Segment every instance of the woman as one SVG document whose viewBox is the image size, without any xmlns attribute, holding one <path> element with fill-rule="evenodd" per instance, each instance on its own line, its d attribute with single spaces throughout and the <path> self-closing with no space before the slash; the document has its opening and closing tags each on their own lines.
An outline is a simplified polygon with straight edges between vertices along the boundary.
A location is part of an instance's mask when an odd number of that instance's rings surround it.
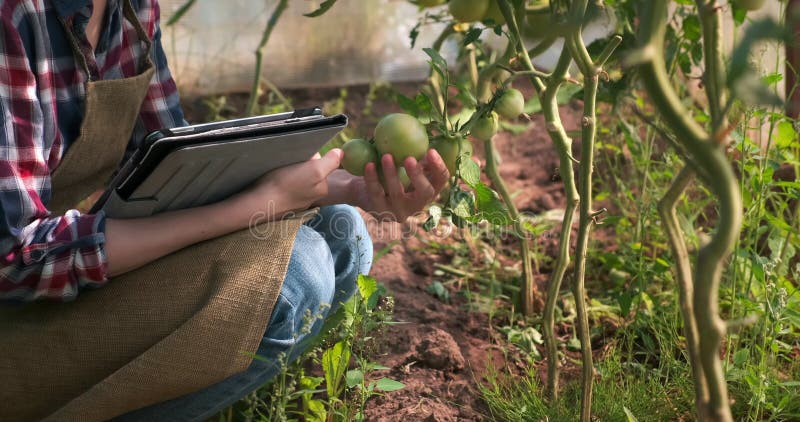
<svg viewBox="0 0 800 422">
<path fill-rule="evenodd" d="M 337 169 L 343 154 L 336 148 L 322 157 L 272 171 L 247 190 L 220 203 L 133 220 L 118 220 L 77 212 L 73 206 L 104 185 L 124 157 L 148 131 L 184 124 L 178 97 L 160 41 L 157 0 L 1 0 L 0 5 L 0 108 L 3 114 L 0 133 L 0 252 L 0 299 L 28 304 L 0 306 L 0 384 L 0 420 L 52 419 L 199 420 L 207 418 L 276 375 L 281 357 L 297 358 L 305 341 L 320 331 L 323 318 L 353 292 L 356 275 L 368 272 L 373 249 L 360 215 L 348 204 L 399 222 L 428 204 L 447 181 L 448 173 L 441 158 L 432 149 L 421 163 L 409 157 L 404 164 L 414 189 L 405 193 L 390 156 L 382 157 L 387 189 L 379 183 L 375 165 L 369 164 L 362 179 Z M 322 207 L 314 217 L 279 219 L 315 207 Z M 252 361 L 253 352 L 265 357 Z"/>
</svg>

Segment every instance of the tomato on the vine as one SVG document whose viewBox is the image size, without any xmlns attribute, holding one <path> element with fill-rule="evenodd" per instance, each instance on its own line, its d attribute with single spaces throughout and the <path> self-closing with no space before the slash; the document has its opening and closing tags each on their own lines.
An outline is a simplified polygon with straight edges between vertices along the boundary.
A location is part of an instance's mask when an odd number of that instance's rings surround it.
<svg viewBox="0 0 800 422">
<path fill-rule="evenodd" d="M 388 153 L 392 156 L 396 165 L 401 166 L 406 157 L 413 157 L 419 160 L 423 158 L 429 147 L 429 139 L 425 127 L 414 117 L 410 115 L 401 113 L 390 114 L 382 118 L 376 127 L 374 134 L 375 146 L 380 156 Z"/>
<path fill-rule="evenodd" d="M 444 4 L 446 0 L 417 0 L 417 4 L 421 7 L 426 8 L 438 6 Z"/>
<path fill-rule="evenodd" d="M 459 22 L 474 22 L 483 19 L 486 14 L 489 7 L 490 0 L 449 0 L 449 10 L 452 16 Z"/>
<path fill-rule="evenodd" d="M 362 139 L 353 139 L 345 143 L 342 148 L 344 155 L 341 162 L 342 167 L 350 173 L 357 176 L 363 176 L 365 167 L 367 163 L 378 163 L 378 153 L 375 147 L 367 141 Z"/>
<path fill-rule="evenodd" d="M 505 91 L 500 97 L 495 104 L 495 111 L 501 116 L 508 119 L 514 119 L 524 112 L 525 100 L 523 94 L 518 90 L 512 88 Z"/>
<path fill-rule="evenodd" d="M 470 141 L 459 134 L 451 137 L 440 136 L 433 139 L 430 146 L 437 151 L 445 163 L 451 175 L 456 175 L 456 166 L 459 155 L 464 159 L 469 159 L 472 155 L 473 151 L 473 147 Z"/>
<path fill-rule="evenodd" d="M 490 0 L 488 8 L 483 20 L 492 20 L 495 25 L 505 25 L 506 20 L 499 6 L 498 0 Z"/>
<path fill-rule="evenodd" d="M 499 130 L 499 118 L 496 112 L 493 111 L 489 114 L 485 115 L 476 121 L 472 128 L 471 133 L 476 139 L 483 141 L 491 139 Z"/>
<path fill-rule="evenodd" d="M 765 0 L 734 0 L 734 2 L 737 6 L 750 11 L 754 11 L 759 9 L 765 4 Z"/>
</svg>

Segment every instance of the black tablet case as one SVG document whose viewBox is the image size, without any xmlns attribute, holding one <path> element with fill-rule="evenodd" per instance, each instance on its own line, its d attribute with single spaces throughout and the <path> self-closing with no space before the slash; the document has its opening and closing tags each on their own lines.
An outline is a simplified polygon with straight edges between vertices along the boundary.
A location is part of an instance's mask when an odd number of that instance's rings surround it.
<svg viewBox="0 0 800 422">
<path fill-rule="evenodd" d="M 226 122 L 160 131 L 150 137 L 122 168 L 104 194 L 93 207 L 92 212 L 103 211 L 111 218 L 129 218 L 144 217 L 167 211 L 195 207 L 219 201 L 241 191 L 267 172 L 276 168 L 308 160 L 327 142 L 339 133 L 348 123 L 345 115 L 325 117 L 320 114 L 296 113 L 266 116 L 259 119 L 242 119 Z"/>
</svg>

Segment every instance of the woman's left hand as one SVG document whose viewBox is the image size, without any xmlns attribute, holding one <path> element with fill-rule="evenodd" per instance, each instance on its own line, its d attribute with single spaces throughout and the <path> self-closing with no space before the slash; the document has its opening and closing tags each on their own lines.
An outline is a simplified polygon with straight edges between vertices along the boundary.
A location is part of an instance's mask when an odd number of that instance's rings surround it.
<svg viewBox="0 0 800 422">
<path fill-rule="evenodd" d="M 385 181 L 385 188 L 379 181 L 376 164 L 371 163 L 366 166 L 364 178 L 353 176 L 343 171 L 335 172 L 329 179 L 329 189 L 330 195 L 328 203 L 338 203 L 345 202 L 363 209 L 381 221 L 404 221 L 410 216 L 421 211 L 433 201 L 449 180 L 449 173 L 443 160 L 435 150 L 430 149 L 421 162 L 412 157 L 407 157 L 403 164 L 411 183 L 409 188 L 404 188 L 397 174 L 397 168 L 390 154 L 383 155 L 381 163 Z"/>
</svg>

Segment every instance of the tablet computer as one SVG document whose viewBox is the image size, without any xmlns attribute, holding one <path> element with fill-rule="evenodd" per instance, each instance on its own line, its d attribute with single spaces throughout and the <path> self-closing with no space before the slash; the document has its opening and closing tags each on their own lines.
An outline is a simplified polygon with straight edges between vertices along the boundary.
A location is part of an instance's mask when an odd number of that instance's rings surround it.
<svg viewBox="0 0 800 422">
<path fill-rule="evenodd" d="M 121 168 L 90 212 L 104 211 L 110 218 L 127 218 L 144 217 L 162 212 L 205 205 L 224 199 L 242 190 L 264 174 L 276 168 L 308 160 L 326 143 L 347 126 L 347 117 L 343 115 L 324 116 L 318 107 L 284 113 L 160 130 L 150 134 Z"/>
</svg>

